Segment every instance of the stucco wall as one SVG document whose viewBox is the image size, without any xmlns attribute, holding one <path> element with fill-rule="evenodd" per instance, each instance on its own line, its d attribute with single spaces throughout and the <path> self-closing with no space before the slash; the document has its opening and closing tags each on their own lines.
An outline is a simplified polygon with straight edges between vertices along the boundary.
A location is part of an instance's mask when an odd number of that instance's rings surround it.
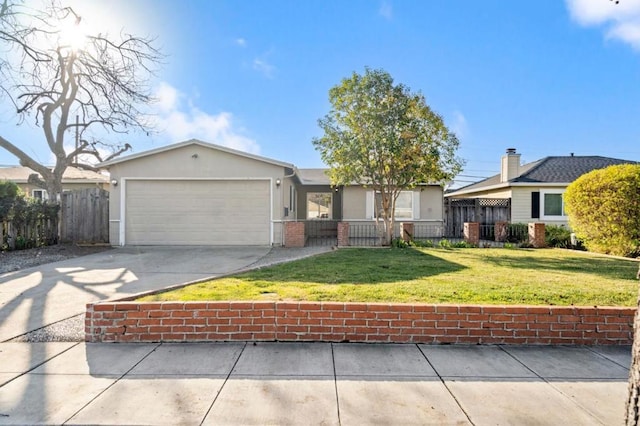
<svg viewBox="0 0 640 426">
<path fill-rule="evenodd" d="M 412 190 L 420 194 L 420 217 L 416 221 L 443 221 L 443 191 L 441 186 L 422 186 Z M 365 188 L 360 186 L 351 186 L 344 188 L 343 199 L 343 220 L 347 221 L 364 220 L 370 220 L 373 218 L 367 218 L 367 192 L 373 191 L 369 188 Z"/>
<path fill-rule="evenodd" d="M 139 178 L 164 179 L 206 179 L 210 180 L 223 179 L 252 179 L 269 180 L 272 187 L 273 201 L 272 207 L 274 226 L 274 243 L 281 240 L 281 226 L 277 223 L 283 219 L 284 211 L 283 203 L 286 197 L 288 203 L 288 190 L 291 181 L 285 178 L 285 167 L 234 154 L 200 145 L 195 144 L 180 147 L 115 164 L 109 167 L 112 180 L 118 180 L 118 187 L 111 187 L 110 206 L 110 240 L 113 245 L 120 245 L 120 237 L 122 188 L 127 186 L 122 184 L 124 180 Z M 281 185 L 276 185 L 276 179 L 280 179 Z"/>
</svg>

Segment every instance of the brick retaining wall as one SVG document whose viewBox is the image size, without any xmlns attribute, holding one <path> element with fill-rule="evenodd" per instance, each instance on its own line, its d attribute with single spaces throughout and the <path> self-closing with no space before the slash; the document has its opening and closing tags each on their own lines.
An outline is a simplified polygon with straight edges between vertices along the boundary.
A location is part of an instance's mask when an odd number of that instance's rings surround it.
<svg viewBox="0 0 640 426">
<path fill-rule="evenodd" d="M 85 324 L 86 342 L 161 342 L 206 341 L 289 341 L 445 343 L 486 344 L 568 344 L 573 345 L 632 344 L 632 328 L 635 308 L 561 307 L 537 306 L 492 306 L 309 302 L 104 302 L 87 305 Z"/>
</svg>

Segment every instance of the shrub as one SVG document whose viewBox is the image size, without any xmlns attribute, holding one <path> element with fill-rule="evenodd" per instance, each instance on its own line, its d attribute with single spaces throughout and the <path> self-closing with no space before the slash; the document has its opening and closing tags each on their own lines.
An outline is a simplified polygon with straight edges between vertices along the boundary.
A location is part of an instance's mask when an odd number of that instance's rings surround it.
<svg viewBox="0 0 640 426">
<path fill-rule="evenodd" d="M 432 240 L 413 240 L 412 243 L 415 247 L 430 248 L 434 247 L 434 244 Z"/>
<path fill-rule="evenodd" d="M 445 239 L 443 239 L 439 241 L 438 246 L 441 248 L 449 249 L 452 248 L 452 244 L 449 240 Z"/>
<path fill-rule="evenodd" d="M 391 246 L 394 248 L 406 248 L 410 247 L 410 243 L 409 243 L 405 241 L 401 238 L 396 238 L 391 241 Z"/>
<path fill-rule="evenodd" d="M 545 242 L 548 247 L 571 248 L 571 233 L 568 229 L 563 226 L 551 225 L 545 225 Z"/>
<path fill-rule="evenodd" d="M 633 165 L 629 164 L 612 166 L 585 174 L 569 185 L 564 195 L 565 209 L 568 214 L 571 227 L 589 250 L 598 252 L 631 257 L 636 257 L 640 255 L 640 165 Z"/>
</svg>

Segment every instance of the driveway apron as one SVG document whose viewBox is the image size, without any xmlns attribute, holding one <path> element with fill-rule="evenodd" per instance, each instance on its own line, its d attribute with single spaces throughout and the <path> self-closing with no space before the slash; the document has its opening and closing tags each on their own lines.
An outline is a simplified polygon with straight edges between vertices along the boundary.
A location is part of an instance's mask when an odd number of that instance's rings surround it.
<svg viewBox="0 0 640 426">
<path fill-rule="evenodd" d="M 269 253 L 270 247 L 125 247 L 0 275 L 0 342 L 84 312 L 86 304 L 100 300 L 115 299 L 170 286 L 217 276 L 244 269 L 257 262 Z"/>
</svg>

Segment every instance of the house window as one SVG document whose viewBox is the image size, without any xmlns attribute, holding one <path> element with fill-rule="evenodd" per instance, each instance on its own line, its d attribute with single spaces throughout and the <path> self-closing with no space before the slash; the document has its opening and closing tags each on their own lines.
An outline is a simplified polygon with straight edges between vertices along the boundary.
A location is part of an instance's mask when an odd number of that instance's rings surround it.
<svg viewBox="0 0 640 426">
<path fill-rule="evenodd" d="M 296 210 L 295 202 L 296 196 L 296 191 L 294 185 L 290 186 L 289 195 L 289 210 L 293 212 L 294 211 Z"/>
<path fill-rule="evenodd" d="M 414 219 L 414 191 L 401 191 L 396 200 L 394 219 Z M 374 211 L 375 217 L 383 218 L 382 197 L 381 193 L 377 192 L 375 194 L 375 207 Z"/>
<path fill-rule="evenodd" d="M 47 199 L 47 191 L 43 189 L 34 189 L 32 192 L 32 197 L 39 200 L 43 200 Z"/>
<path fill-rule="evenodd" d="M 541 203 L 542 219 L 556 219 L 565 218 L 566 214 L 564 208 L 563 190 L 548 190 L 546 191 L 541 191 Z"/>
<path fill-rule="evenodd" d="M 332 219 L 332 192 L 314 192 L 312 193 L 307 193 L 307 219 Z"/>
</svg>

